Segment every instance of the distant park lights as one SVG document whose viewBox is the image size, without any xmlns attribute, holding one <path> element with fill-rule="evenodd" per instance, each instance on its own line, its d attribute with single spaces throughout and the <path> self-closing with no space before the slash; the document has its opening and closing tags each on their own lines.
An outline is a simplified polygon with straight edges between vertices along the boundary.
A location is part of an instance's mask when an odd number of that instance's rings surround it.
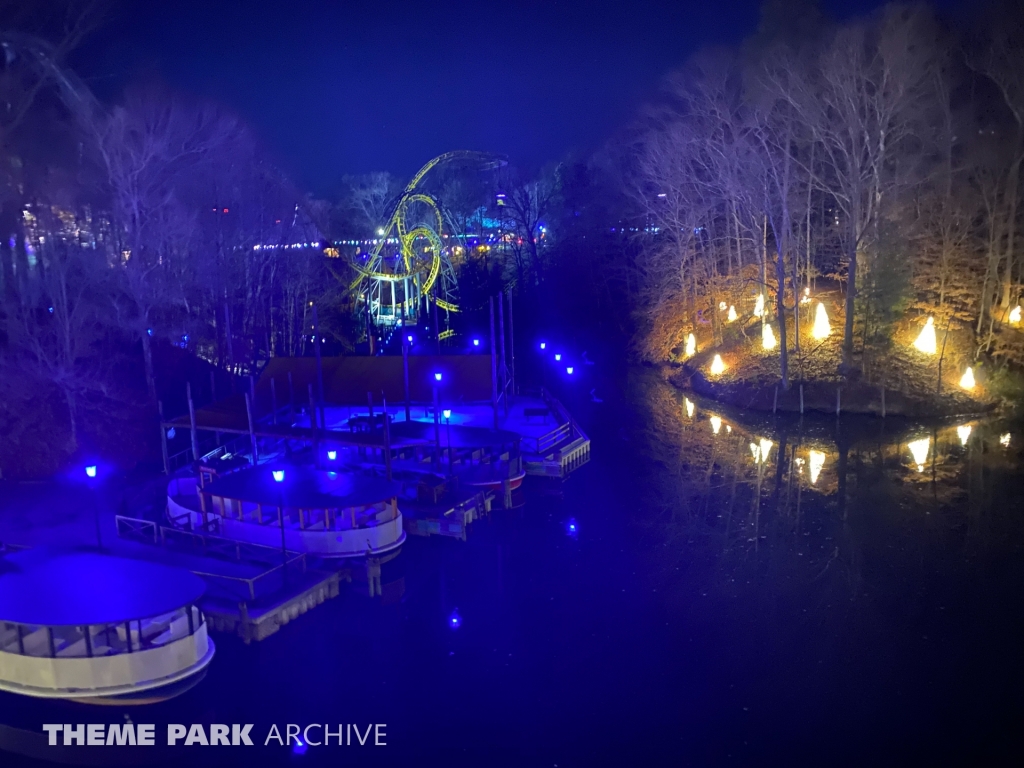
<svg viewBox="0 0 1024 768">
<path fill-rule="evenodd" d="M 711 365 L 709 370 L 711 374 L 717 376 L 721 374 L 725 371 L 726 367 L 720 355 L 716 354 Z"/>
<path fill-rule="evenodd" d="M 925 354 L 935 354 L 937 350 L 936 335 L 934 325 L 934 318 L 929 315 L 925 325 L 916 339 L 913 344 L 916 349 Z"/>
<path fill-rule="evenodd" d="M 812 485 L 816 484 L 817 480 L 824 465 L 826 457 L 825 453 L 817 450 L 811 450 L 809 453 L 809 459 L 808 463 L 809 467 L 810 481 Z"/>
<path fill-rule="evenodd" d="M 97 465 L 90 465 L 85 467 L 85 472 L 88 478 L 92 479 L 96 478 L 97 474 Z"/>
<path fill-rule="evenodd" d="M 569 366 L 566 369 L 566 373 L 571 376 L 574 372 L 574 368 L 573 366 Z"/>
<path fill-rule="evenodd" d="M 930 446 L 930 437 L 925 437 L 908 443 L 908 447 L 919 472 L 923 472 L 924 466 L 927 462 Z"/>
<path fill-rule="evenodd" d="M 539 344 L 541 350 L 545 350 L 546 348 L 546 342 L 540 342 L 540 346 Z"/>
<path fill-rule="evenodd" d="M 449 616 L 448 623 L 449 627 L 453 630 L 456 630 L 460 628 L 462 624 L 462 619 L 457 610 L 456 610 Z"/>
<path fill-rule="evenodd" d="M 556 353 L 554 356 L 556 362 L 560 362 L 562 357 L 562 355 L 560 353 Z"/>
<path fill-rule="evenodd" d="M 479 347 L 480 345 L 480 340 L 476 338 L 474 338 L 473 341 L 473 346 L 475 347 Z"/>
<path fill-rule="evenodd" d="M 285 474 L 284 470 L 273 470 L 272 475 L 275 482 L 279 483 L 283 482 L 285 478 Z"/>
<path fill-rule="evenodd" d="M 975 389 L 976 383 L 972 367 L 968 366 L 966 369 L 959 382 L 960 387 L 969 391 Z"/>
<path fill-rule="evenodd" d="M 815 313 L 815 318 L 812 330 L 812 337 L 819 340 L 827 338 L 831 334 L 831 329 L 826 310 L 822 302 L 818 302 Z"/>
<path fill-rule="evenodd" d="M 766 323 L 762 327 L 762 345 L 764 350 L 772 350 L 778 345 L 772 328 L 770 324 Z"/>
<path fill-rule="evenodd" d="M 575 538 L 578 534 L 578 525 L 575 518 L 570 518 L 566 525 L 566 529 L 567 533 L 571 538 Z"/>
<path fill-rule="evenodd" d="M 722 300 L 719 304 L 719 308 L 722 312 L 727 310 L 727 303 L 723 301 Z"/>
<path fill-rule="evenodd" d="M 435 381 L 440 382 L 442 379 L 442 373 L 440 372 L 436 372 L 435 371 L 434 376 Z"/>
<path fill-rule="evenodd" d="M 710 422 L 712 429 L 714 435 L 718 435 L 720 431 L 722 425 L 722 421 L 720 417 L 716 415 L 710 416 Z"/>
<path fill-rule="evenodd" d="M 755 317 L 762 317 L 765 313 L 765 299 L 763 294 L 758 294 L 753 312 Z"/>
<path fill-rule="evenodd" d="M 1017 305 L 1009 314 L 1008 321 L 1012 324 L 1020 324 L 1022 319 L 1022 310 L 1021 305 Z"/>
<path fill-rule="evenodd" d="M 727 322 L 731 323 L 737 320 L 738 316 L 736 311 L 735 306 L 730 305 L 728 311 L 727 318 Z"/>
<path fill-rule="evenodd" d="M 442 411 L 443 417 L 445 420 L 449 420 L 451 417 L 452 411 L 449 409 L 445 409 Z"/>
<path fill-rule="evenodd" d="M 687 398 L 684 397 L 685 411 L 688 418 L 692 419 L 693 417 L 695 408 L 694 403 Z"/>
<path fill-rule="evenodd" d="M 327 452 L 327 456 L 328 460 L 333 461 L 337 460 L 337 451 L 335 450 L 331 450 Z"/>
<path fill-rule="evenodd" d="M 413 337 L 412 335 L 408 335 L 407 337 L 407 341 L 410 343 L 414 342 L 413 341 Z"/>
<path fill-rule="evenodd" d="M 691 357 L 696 354 L 696 341 L 694 333 L 690 333 L 687 338 L 685 346 L 685 357 Z"/>
<path fill-rule="evenodd" d="M 966 446 L 972 431 L 972 425 L 968 424 L 957 426 L 957 433 L 962 446 Z"/>
<path fill-rule="evenodd" d="M 811 302 L 810 292 L 810 288 L 805 286 L 804 292 L 800 299 L 800 304 L 805 304 Z"/>
</svg>

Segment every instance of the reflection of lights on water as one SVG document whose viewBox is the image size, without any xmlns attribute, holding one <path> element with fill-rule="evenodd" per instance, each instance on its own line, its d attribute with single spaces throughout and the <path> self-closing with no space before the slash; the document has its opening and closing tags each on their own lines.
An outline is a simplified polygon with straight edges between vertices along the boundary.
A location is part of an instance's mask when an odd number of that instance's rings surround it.
<svg viewBox="0 0 1024 768">
<path fill-rule="evenodd" d="M 810 481 L 813 486 L 816 482 L 824 465 L 826 457 L 825 453 L 817 450 L 811 450 L 809 453 L 809 469 Z"/>
<path fill-rule="evenodd" d="M 691 357 L 696 354 L 696 344 L 695 335 L 692 333 L 690 333 L 687 338 L 685 348 L 685 357 Z"/>
<path fill-rule="evenodd" d="M 765 313 L 765 300 L 763 294 L 758 294 L 753 312 L 755 317 L 762 317 Z"/>
<path fill-rule="evenodd" d="M 717 416 L 711 416 L 710 421 L 713 432 L 715 435 L 719 434 L 720 429 L 722 424 L 721 418 Z"/>
<path fill-rule="evenodd" d="M 1004 447 L 1009 447 L 1011 441 L 1011 437 L 1010 433 L 1006 433 L 1001 436 L 999 440 L 1000 444 Z"/>
<path fill-rule="evenodd" d="M 758 444 L 750 443 L 750 446 L 753 457 L 756 461 L 762 464 L 767 462 L 774 442 L 763 437 Z"/>
<path fill-rule="evenodd" d="M 968 366 L 960 381 L 960 386 L 966 390 L 970 390 L 974 388 L 976 384 L 972 368 Z"/>
<path fill-rule="evenodd" d="M 710 367 L 710 373 L 714 375 L 719 375 L 725 371 L 725 365 L 720 355 L 716 354 Z"/>
<path fill-rule="evenodd" d="M 688 418 L 692 419 L 693 417 L 695 407 L 693 402 L 688 399 L 684 397 L 685 409 L 686 414 Z"/>
<path fill-rule="evenodd" d="M 924 466 L 927 462 L 930 446 L 930 437 L 925 437 L 908 443 L 908 447 L 912 454 L 914 461 L 917 466 L 919 472 L 923 472 Z"/>
<path fill-rule="evenodd" d="M 777 342 L 773 331 L 771 325 L 766 323 L 762 328 L 762 344 L 764 349 L 768 350 L 775 349 Z"/>
<path fill-rule="evenodd" d="M 812 336 L 816 339 L 825 339 L 830 335 L 831 329 L 826 310 L 822 302 L 818 302 L 816 310 L 814 323 L 812 329 Z"/>
<path fill-rule="evenodd" d="M 914 347 L 923 353 L 928 354 L 935 354 L 937 350 L 934 323 L 934 318 L 929 316 L 924 327 L 913 344 Z"/>
<path fill-rule="evenodd" d="M 729 306 L 727 318 L 727 322 L 733 322 L 737 320 L 738 316 L 734 306 Z"/>
<path fill-rule="evenodd" d="M 957 427 L 957 432 L 962 446 L 966 445 L 972 430 L 972 426 L 970 424 L 966 424 Z"/>
</svg>

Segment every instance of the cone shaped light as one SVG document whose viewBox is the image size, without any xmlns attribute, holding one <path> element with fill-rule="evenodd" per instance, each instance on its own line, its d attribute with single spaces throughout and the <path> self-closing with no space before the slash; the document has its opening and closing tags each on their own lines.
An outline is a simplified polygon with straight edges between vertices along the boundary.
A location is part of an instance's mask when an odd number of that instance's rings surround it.
<svg viewBox="0 0 1024 768">
<path fill-rule="evenodd" d="M 968 366 L 960 381 L 960 386 L 966 390 L 972 390 L 976 384 L 972 368 Z"/>
<path fill-rule="evenodd" d="M 696 342 L 694 334 L 690 333 L 687 338 L 685 348 L 685 357 L 692 357 L 696 352 Z"/>
<path fill-rule="evenodd" d="M 770 350 L 775 348 L 777 343 L 771 325 L 766 323 L 762 328 L 762 345 L 765 350 Z"/>
<path fill-rule="evenodd" d="M 936 335 L 934 325 L 934 318 L 929 316 L 924 327 L 922 329 L 913 346 L 921 352 L 927 354 L 935 354 L 937 350 L 936 339 Z"/>
<path fill-rule="evenodd" d="M 684 398 L 685 406 L 685 410 L 687 417 L 692 419 L 694 412 L 695 407 L 693 402 L 686 398 Z"/>
<path fill-rule="evenodd" d="M 731 323 L 737 320 L 738 316 L 734 306 L 730 306 L 728 312 L 727 321 Z"/>
<path fill-rule="evenodd" d="M 724 372 L 725 368 L 725 365 L 720 355 L 716 354 L 710 367 L 710 373 L 717 376 Z"/>
<path fill-rule="evenodd" d="M 914 461 L 917 466 L 919 472 L 923 472 L 924 466 L 927 462 L 930 445 L 930 437 L 926 437 L 915 441 L 910 442 L 908 446 L 912 454 Z"/>
<path fill-rule="evenodd" d="M 710 423 L 712 428 L 713 434 L 718 435 L 720 430 L 722 422 L 719 416 L 715 415 L 710 417 Z"/>
<path fill-rule="evenodd" d="M 826 310 L 822 302 L 818 302 L 816 310 L 814 323 L 812 329 L 812 334 L 813 338 L 821 340 L 826 338 L 831 334 L 831 329 Z"/>
<path fill-rule="evenodd" d="M 961 425 L 962 426 L 957 427 L 957 433 L 961 442 L 961 446 L 965 446 L 967 443 L 973 427 L 969 424 Z"/>
<path fill-rule="evenodd" d="M 1022 317 L 1022 310 L 1021 305 L 1017 305 L 1009 314 L 1009 322 L 1012 324 L 1020 324 Z"/>
<path fill-rule="evenodd" d="M 825 453 L 817 450 L 811 450 L 809 453 L 809 467 L 810 481 L 812 485 L 816 483 L 824 464 L 826 457 Z"/>
</svg>

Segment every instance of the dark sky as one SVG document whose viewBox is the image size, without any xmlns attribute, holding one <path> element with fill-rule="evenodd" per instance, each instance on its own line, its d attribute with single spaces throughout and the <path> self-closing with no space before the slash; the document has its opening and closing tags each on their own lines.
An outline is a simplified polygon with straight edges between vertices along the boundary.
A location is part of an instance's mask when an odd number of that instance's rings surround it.
<svg viewBox="0 0 1024 768">
<path fill-rule="evenodd" d="M 247 118 L 278 160 L 302 185 L 321 193 L 329 192 L 343 174 L 385 169 L 407 176 L 431 157 L 452 149 L 479 149 L 503 153 L 524 164 L 541 164 L 574 149 L 593 147 L 625 120 L 666 73 L 702 45 L 738 42 L 756 28 L 759 0 L 704 0 L 700 2 L 600 1 L 425 0 L 415 3 L 287 0 L 234 2 L 213 0 L 141 0 L 116 6 L 109 22 L 88 41 L 72 62 L 102 98 L 113 98 L 131 78 L 156 74 L 172 86 L 219 100 Z M 878 5 L 870 0 L 824 0 L 824 9 L 847 15 Z"/>
</svg>

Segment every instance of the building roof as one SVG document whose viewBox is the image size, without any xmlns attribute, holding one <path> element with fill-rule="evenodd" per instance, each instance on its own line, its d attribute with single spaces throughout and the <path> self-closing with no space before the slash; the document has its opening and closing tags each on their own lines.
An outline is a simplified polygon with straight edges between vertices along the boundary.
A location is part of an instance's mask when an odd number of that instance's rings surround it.
<svg viewBox="0 0 1024 768">
<path fill-rule="evenodd" d="M 206 590 L 205 581 L 188 571 L 161 564 L 83 551 L 39 548 L 19 552 L 0 558 L 0 620 L 21 624 L 50 626 L 106 624 L 157 616 L 196 602 Z"/>
<path fill-rule="evenodd" d="M 329 509 L 364 506 L 391 499 L 399 495 L 401 488 L 400 484 L 372 474 L 325 471 L 306 466 L 268 464 L 230 473 L 219 478 L 203 489 L 211 495 L 248 502 L 302 509 Z M 284 480 L 280 483 L 273 479 L 274 470 L 284 472 Z"/>
</svg>

